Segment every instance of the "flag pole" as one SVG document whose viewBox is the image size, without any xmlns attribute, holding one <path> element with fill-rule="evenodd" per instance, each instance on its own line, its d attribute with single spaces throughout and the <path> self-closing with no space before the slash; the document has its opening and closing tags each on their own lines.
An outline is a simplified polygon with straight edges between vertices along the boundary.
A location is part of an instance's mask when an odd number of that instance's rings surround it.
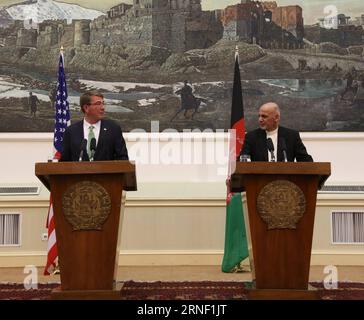
<svg viewBox="0 0 364 320">
<path fill-rule="evenodd" d="M 65 59 L 64 58 L 64 49 L 63 45 L 61 45 L 60 50 L 60 55 L 62 56 L 63 68 L 65 63 L 64 62 Z"/>
<path fill-rule="evenodd" d="M 57 91 L 55 109 L 55 123 L 53 144 L 54 148 L 54 159 L 60 159 L 61 157 L 63 135 L 66 129 L 70 124 L 70 116 L 65 72 L 64 67 L 64 57 L 63 55 L 64 49 L 62 45 L 60 48 L 60 55 L 58 63 L 58 72 Z M 43 275 L 48 275 L 53 272 L 57 271 L 58 257 L 56 234 L 54 221 L 54 217 L 52 195 L 50 197 L 50 203 L 47 220 L 48 236 L 47 260 Z"/>
<path fill-rule="evenodd" d="M 227 189 L 226 210 L 225 233 L 224 254 L 221 268 L 223 272 L 241 272 L 245 269 L 241 264 L 243 260 L 249 256 L 243 211 L 241 194 L 231 192 L 229 180 L 235 168 L 236 160 L 239 155 L 244 143 L 245 134 L 244 113 L 242 92 L 238 50 L 238 45 L 235 48 L 235 61 L 234 72 L 233 93 L 231 111 L 231 118 L 229 144 L 229 155 L 228 170 Z"/>
</svg>

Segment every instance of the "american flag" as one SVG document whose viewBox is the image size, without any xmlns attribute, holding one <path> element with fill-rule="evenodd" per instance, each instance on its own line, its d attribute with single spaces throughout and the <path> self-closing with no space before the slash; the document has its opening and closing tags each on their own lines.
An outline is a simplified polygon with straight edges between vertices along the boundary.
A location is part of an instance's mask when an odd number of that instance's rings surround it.
<svg viewBox="0 0 364 320">
<path fill-rule="evenodd" d="M 62 147 L 63 139 L 63 135 L 65 131 L 66 127 L 70 125 L 70 116 L 68 98 L 67 88 L 64 67 L 64 58 L 62 53 L 60 54 L 59 65 L 58 80 L 57 87 L 57 91 L 55 107 L 56 107 L 55 122 L 54 138 L 55 158 L 60 159 Z"/>
<path fill-rule="evenodd" d="M 55 118 L 54 141 L 54 159 L 60 159 L 64 134 L 66 127 L 70 125 L 70 116 L 66 80 L 64 68 L 64 58 L 62 52 L 59 59 L 58 81 L 57 86 L 57 92 L 55 106 Z M 48 232 L 48 244 L 47 263 L 44 272 L 45 276 L 53 272 L 57 264 L 58 252 L 57 253 L 56 236 L 54 222 L 52 195 L 50 198 L 50 204 L 48 212 L 47 224 Z"/>
</svg>

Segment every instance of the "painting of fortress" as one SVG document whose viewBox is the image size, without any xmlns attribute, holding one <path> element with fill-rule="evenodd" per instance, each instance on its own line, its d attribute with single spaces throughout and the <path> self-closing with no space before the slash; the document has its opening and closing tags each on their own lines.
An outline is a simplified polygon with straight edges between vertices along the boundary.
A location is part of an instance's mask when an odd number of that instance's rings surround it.
<svg viewBox="0 0 364 320">
<path fill-rule="evenodd" d="M 54 123 L 54 111 L 52 97 L 57 78 L 57 62 L 61 46 L 64 52 L 72 121 L 83 118 L 78 104 L 79 94 L 88 89 L 98 89 L 105 94 L 107 116 L 119 122 L 125 131 L 140 129 L 151 131 L 151 121 L 158 121 L 159 131 L 170 128 L 180 131 L 198 129 L 227 130 L 230 126 L 230 116 L 235 48 L 239 52 L 246 123 L 249 131 L 257 126 L 257 109 L 263 102 L 276 101 L 282 108 L 282 124 L 303 131 L 364 131 L 364 9 L 354 18 L 341 13 L 320 18 L 313 24 L 305 24 L 305 10 L 294 3 L 282 7 L 275 1 L 255 1 L 243 0 L 227 7 L 208 11 L 202 9 L 201 0 L 134 0 L 131 4 L 119 3 L 105 12 L 50 0 L 31 0 L 0 9 L 0 107 L 4 119 L 0 124 L 0 132 L 52 132 Z M 181 110 L 181 97 L 177 92 L 186 80 L 199 104 L 190 110 Z M 28 102 L 29 91 L 34 93 L 40 101 L 36 117 L 32 118 L 29 113 Z M 38 12 L 34 16 L 28 12 Z"/>
</svg>

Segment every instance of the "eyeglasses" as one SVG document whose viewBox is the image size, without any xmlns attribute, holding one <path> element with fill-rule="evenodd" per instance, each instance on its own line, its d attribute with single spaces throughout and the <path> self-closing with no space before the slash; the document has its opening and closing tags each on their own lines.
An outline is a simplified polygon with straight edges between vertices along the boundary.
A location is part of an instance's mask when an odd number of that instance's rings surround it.
<svg viewBox="0 0 364 320">
<path fill-rule="evenodd" d="M 89 105 L 93 105 L 98 106 L 105 105 L 105 102 L 103 101 L 96 101 L 98 102 L 87 104 Z"/>
</svg>

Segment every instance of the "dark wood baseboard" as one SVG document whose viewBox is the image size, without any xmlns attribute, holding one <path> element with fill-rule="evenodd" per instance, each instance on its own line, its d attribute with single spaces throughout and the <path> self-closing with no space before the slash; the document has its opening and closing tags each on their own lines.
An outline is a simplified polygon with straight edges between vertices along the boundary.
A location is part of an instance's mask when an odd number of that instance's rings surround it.
<svg viewBox="0 0 364 320">
<path fill-rule="evenodd" d="M 305 290 L 283 289 L 251 289 L 248 293 L 248 300 L 319 300 L 320 298 L 317 290 Z"/>
<path fill-rule="evenodd" d="M 62 291 L 60 287 L 55 289 L 51 293 L 51 300 L 120 300 L 121 298 L 120 290 L 63 290 Z"/>
</svg>

